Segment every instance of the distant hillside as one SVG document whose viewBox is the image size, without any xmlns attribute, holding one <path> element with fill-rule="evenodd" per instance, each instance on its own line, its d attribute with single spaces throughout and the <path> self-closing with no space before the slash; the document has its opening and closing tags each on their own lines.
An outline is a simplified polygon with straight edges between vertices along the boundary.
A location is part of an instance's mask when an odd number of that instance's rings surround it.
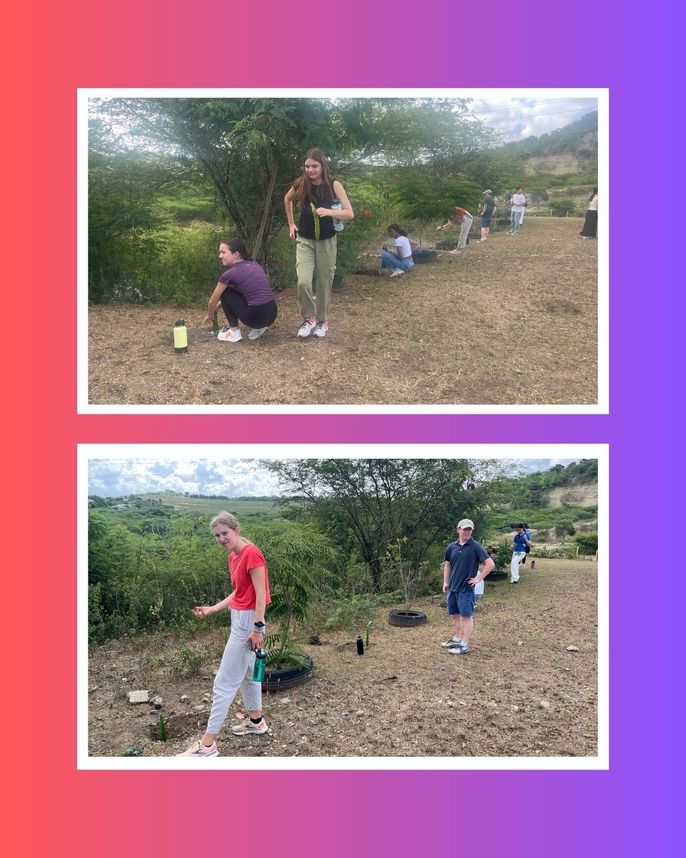
<svg viewBox="0 0 686 858">
<path fill-rule="evenodd" d="M 576 121 L 553 132 L 537 137 L 530 137 L 523 141 L 507 144 L 502 148 L 506 151 L 522 158 L 525 175 L 534 176 L 539 174 L 564 175 L 597 170 L 598 144 L 598 114 L 595 110 Z"/>
</svg>

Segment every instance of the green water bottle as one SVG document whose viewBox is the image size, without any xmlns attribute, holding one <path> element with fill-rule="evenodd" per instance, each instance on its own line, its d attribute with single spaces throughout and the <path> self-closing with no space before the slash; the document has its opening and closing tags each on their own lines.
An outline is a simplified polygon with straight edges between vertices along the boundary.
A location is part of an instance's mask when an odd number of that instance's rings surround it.
<svg viewBox="0 0 686 858">
<path fill-rule="evenodd" d="M 260 648 L 255 651 L 255 659 L 252 680 L 258 682 L 262 682 L 264 676 L 267 652 L 262 648 Z"/>
</svg>

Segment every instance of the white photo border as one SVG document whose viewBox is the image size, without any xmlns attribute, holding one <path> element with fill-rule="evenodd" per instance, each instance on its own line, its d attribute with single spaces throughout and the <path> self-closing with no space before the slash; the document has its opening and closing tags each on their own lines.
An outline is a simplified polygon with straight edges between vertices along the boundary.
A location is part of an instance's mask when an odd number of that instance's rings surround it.
<svg viewBox="0 0 686 858">
<path fill-rule="evenodd" d="M 135 758 L 88 756 L 88 483 L 89 465 L 92 460 L 169 459 L 176 461 L 225 458 L 236 459 L 359 458 L 451 458 L 520 460 L 531 458 L 592 458 L 598 461 L 598 754 L 588 757 L 302 757 L 219 757 L 212 760 L 211 770 L 510 770 L 609 770 L 609 446 L 605 444 L 384 444 L 356 445 L 334 444 L 319 445 L 163 444 L 79 444 L 77 448 L 78 467 L 77 494 L 78 547 L 77 586 L 77 769 L 82 770 L 198 770 L 197 761 L 191 758 L 167 757 L 139 757 Z"/>
<path fill-rule="evenodd" d="M 609 414 L 609 189 L 609 90 L 605 88 L 441 88 L 298 89 L 145 88 L 82 88 L 77 90 L 77 334 L 77 412 L 81 414 L 226 414 L 432 414 Z M 89 403 L 88 373 L 88 99 L 125 97 L 138 98 L 259 98 L 296 97 L 325 98 L 329 97 L 446 98 L 481 98 L 504 95 L 514 98 L 596 98 L 598 103 L 598 186 L 603 205 L 603 227 L 598 233 L 598 278 L 597 383 L 598 399 L 596 403 L 560 405 L 431 404 L 409 405 L 334 404 L 262 405 L 239 404 L 201 405 L 170 404 L 158 405 L 102 405 Z"/>
</svg>

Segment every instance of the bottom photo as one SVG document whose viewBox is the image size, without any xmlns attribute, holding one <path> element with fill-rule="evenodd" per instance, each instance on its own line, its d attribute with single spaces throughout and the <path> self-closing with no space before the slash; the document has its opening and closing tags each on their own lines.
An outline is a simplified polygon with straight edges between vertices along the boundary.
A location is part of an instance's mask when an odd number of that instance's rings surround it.
<svg viewBox="0 0 686 858">
<path fill-rule="evenodd" d="M 604 445 L 79 445 L 78 768 L 277 769 L 608 768 L 608 450 Z"/>
</svg>

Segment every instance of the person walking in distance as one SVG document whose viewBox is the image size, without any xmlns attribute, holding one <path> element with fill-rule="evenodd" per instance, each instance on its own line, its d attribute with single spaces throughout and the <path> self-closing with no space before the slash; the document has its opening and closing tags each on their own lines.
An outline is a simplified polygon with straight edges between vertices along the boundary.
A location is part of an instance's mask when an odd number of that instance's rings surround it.
<svg viewBox="0 0 686 858">
<path fill-rule="evenodd" d="M 474 523 L 469 519 L 462 519 L 457 526 L 458 539 L 448 545 L 445 554 L 443 568 L 443 592 L 447 593 L 447 609 L 452 621 L 452 637 L 440 644 L 451 654 L 462 655 L 470 652 L 470 642 L 473 630 L 473 618 L 475 602 L 474 587 L 485 579 L 494 566 L 494 562 L 483 547 L 472 538 Z M 479 568 L 483 563 L 483 567 L 480 573 Z"/>
<path fill-rule="evenodd" d="M 526 550 L 531 544 L 531 540 L 526 537 L 526 529 L 524 523 L 520 523 L 516 525 L 516 532 L 512 540 L 513 551 L 510 570 L 511 572 L 510 583 L 518 583 L 520 578 L 519 572 L 519 568 L 526 555 Z"/>
</svg>

